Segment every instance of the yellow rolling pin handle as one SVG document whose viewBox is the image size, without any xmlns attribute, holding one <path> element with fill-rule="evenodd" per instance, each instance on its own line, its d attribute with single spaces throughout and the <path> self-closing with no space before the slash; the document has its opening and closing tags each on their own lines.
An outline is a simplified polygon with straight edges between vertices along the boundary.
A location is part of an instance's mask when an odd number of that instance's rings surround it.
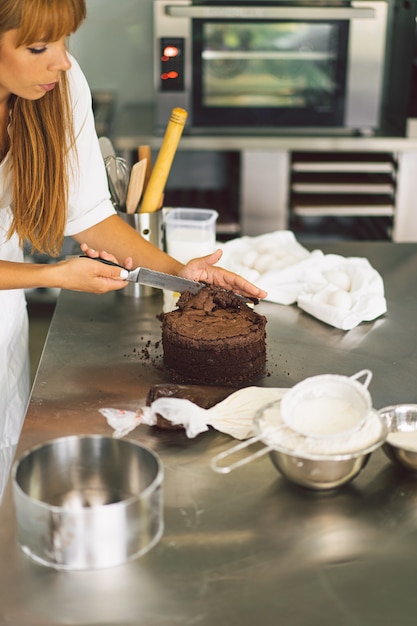
<svg viewBox="0 0 417 626">
<path fill-rule="evenodd" d="M 160 149 L 149 179 L 143 198 L 140 209 L 141 213 L 155 212 L 160 208 L 161 198 L 164 191 L 176 150 L 180 140 L 188 114 L 183 108 L 174 108 L 171 113 Z"/>
</svg>

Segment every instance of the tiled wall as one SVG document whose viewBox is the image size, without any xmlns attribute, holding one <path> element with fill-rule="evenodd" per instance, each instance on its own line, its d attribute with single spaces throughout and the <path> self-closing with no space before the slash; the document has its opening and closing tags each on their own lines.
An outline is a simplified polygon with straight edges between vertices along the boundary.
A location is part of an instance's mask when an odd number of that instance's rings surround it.
<svg viewBox="0 0 417 626">
<path fill-rule="evenodd" d="M 71 38 L 70 49 L 81 65 L 86 75 L 92 90 L 112 90 L 116 92 L 118 105 L 128 102 L 150 103 L 153 99 L 152 60 L 152 10 L 153 0 L 87 0 L 88 17 L 77 33 Z"/>
</svg>

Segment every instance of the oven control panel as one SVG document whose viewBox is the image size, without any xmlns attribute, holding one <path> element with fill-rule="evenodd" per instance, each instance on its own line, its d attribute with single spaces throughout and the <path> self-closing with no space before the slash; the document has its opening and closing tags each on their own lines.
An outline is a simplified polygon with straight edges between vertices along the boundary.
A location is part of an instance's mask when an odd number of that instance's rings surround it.
<svg viewBox="0 0 417 626">
<path fill-rule="evenodd" d="M 184 90 L 184 74 L 185 42 L 184 38 L 167 38 L 165 37 L 160 39 L 160 90 L 163 92 L 175 92 Z"/>
</svg>

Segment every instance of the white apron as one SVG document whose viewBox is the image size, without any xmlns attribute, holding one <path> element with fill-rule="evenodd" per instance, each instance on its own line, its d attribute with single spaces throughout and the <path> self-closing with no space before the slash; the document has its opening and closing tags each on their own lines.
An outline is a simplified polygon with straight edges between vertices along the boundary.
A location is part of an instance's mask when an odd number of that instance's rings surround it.
<svg viewBox="0 0 417 626">
<path fill-rule="evenodd" d="M 0 290 L 0 448 L 16 444 L 18 440 L 24 417 L 29 396 L 30 386 L 30 367 L 28 347 L 28 320 L 26 302 L 24 290 Z M 0 166 L 0 260 L 23 261 L 23 253 L 19 245 L 17 237 L 13 237 L 7 242 L 6 237 L 11 219 L 8 185 L 5 175 L 5 160 Z"/>
<path fill-rule="evenodd" d="M 21 289 L 11 291 L 0 291 L 0 351 L 1 355 L 0 368 L 0 447 L 9 446 L 17 443 L 25 414 L 29 396 L 30 386 L 28 343 L 28 320 L 24 293 Z"/>
</svg>

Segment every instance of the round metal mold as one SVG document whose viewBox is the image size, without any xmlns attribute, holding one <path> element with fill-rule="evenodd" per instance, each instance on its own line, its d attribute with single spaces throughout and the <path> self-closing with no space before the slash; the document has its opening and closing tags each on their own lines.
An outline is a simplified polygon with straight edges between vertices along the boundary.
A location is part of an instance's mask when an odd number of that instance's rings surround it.
<svg viewBox="0 0 417 626">
<path fill-rule="evenodd" d="M 95 435 L 87 436 L 71 436 L 54 439 L 30 449 L 14 464 L 12 472 L 18 541 L 23 551 L 36 562 L 58 569 L 77 570 L 97 569 L 119 565 L 148 552 L 159 540 L 163 533 L 163 498 L 162 494 L 163 468 L 158 456 L 148 448 L 133 441 Z"/>
</svg>

